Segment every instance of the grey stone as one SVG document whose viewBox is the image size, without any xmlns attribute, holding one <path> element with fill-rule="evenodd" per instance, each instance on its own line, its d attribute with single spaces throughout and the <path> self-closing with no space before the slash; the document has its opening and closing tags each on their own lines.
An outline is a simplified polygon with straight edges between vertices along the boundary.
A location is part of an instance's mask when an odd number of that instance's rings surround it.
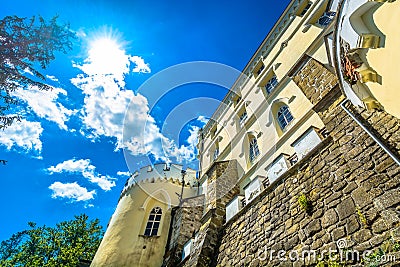
<svg viewBox="0 0 400 267">
<path fill-rule="evenodd" d="M 321 230 L 322 229 L 321 227 L 320 220 L 318 219 L 316 220 L 312 220 L 307 226 L 305 230 L 307 234 L 309 237 L 315 234 Z"/>
<path fill-rule="evenodd" d="M 323 228 L 325 228 L 331 225 L 332 225 L 337 222 L 338 218 L 338 217 L 334 209 L 332 208 L 326 211 L 321 219 L 321 224 Z"/>
<path fill-rule="evenodd" d="M 339 219 L 342 220 L 343 220 L 351 215 L 355 213 L 355 207 L 354 202 L 351 197 L 348 197 L 342 201 L 338 204 L 337 209 L 339 215 Z"/>
<path fill-rule="evenodd" d="M 353 236 L 354 241 L 358 242 L 356 243 L 361 243 L 366 241 L 372 237 L 371 231 L 368 229 L 361 229 L 361 230 L 354 233 Z"/>
<path fill-rule="evenodd" d="M 389 227 L 387 223 L 382 219 L 381 218 L 377 220 L 372 224 L 372 229 L 373 233 L 378 234 L 379 234 L 389 229 Z"/>
<path fill-rule="evenodd" d="M 399 203 L 400 203 L 400 191 L 397 187 L 396 189 L 393 189 L 386 192 L 381 196 L 375 199 L 374 202 L 375 206 L 379 211 L 395 205 Z"/>
<path fill-rule="evenodd" d="M 332 237 L 333 241 L 337 241 L 338 240 L 341 238 L 343 238 L 346 234 L 345 235 L 345 231 L 344 227 L 340 227 L 335 229 L 332 231 Z"/>
<path fill-rule="evenodd" d="M 346 221 L 346 229 L 347 235 L 349 235 L 353 233 L 359 229 L 360 227 L 360 226 L 357 220 L 356 215 L 351 215 Z"/>
<path fill-rule="evenodd" d="M 362 187 L 355 189 L 351 194 L 353 198 L 356 205 L 360 208 L 362 208 L 366 206 L 371 203 L 372 203 L 371 197 L 370 196 L 363 187 Z"/>
</svg>

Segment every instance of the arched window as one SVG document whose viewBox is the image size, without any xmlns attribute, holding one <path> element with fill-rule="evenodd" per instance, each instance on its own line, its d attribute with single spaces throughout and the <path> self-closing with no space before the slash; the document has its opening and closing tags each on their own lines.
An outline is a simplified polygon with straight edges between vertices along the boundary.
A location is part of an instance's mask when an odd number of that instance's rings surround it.
<svg viewBox="0 0 400 267">
<path fill-rule="evenodd" d="M 250 162 L 252 162 L 256 159 L 259 154 L 259 150 L 257 142 L 257 139 L 254 137 L 253 136 L 250 140 L 249 145 L 249 156 Z"/>
<path fill-rule="evenodd" d="M 148 221 L 146 227 L 144 235 L 147 236 L 157 236 L 157 234 L 160 224 L 162 214 L 162 210 L 160 207 L 156 207 L 151 210 Z"/>
<path fill-rule="evenodd" d="M 288 107 L 289 106 L 283 105 L 285 106 L 280 107 L 277 113 L 277 118 L 280 126 L 282 130 L 286 128 L 289 123 L 293 120 L 293 117 Z"/>
</svg>

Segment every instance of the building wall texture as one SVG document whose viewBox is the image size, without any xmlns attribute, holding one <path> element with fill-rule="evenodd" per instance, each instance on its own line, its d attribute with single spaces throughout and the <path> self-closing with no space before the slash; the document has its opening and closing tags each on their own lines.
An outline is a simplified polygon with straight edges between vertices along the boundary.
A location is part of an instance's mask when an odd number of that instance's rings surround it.
<svg viewBox="0 0 400 267">
<path fill-rule="evenodd" d="M 303 159 L 294 166 L 270 188 L 266 190 L 242 210 L 221 229 L 221 244 L 217 252 L 217 266 L 296 266 L 318 264 L 318 259 L 306 258 L 295 262 L 278 260 L 277 251 L 283 250 L 287 259 L 291 251 L 315 250 L 319 254 L 328 249 L 338 250 L 338 244 L 362 252 L 368 250 L 377 251 L 380 247 L 391 251 L 400 238 L 400 216 L 398 210 L 400 206 L 400 167 L 382 149 L 339 105 L 343 98 L 337 86 L 325 94 L 323 86 L 318 89 L 299 85 L 315 106 L 330 133 L 329 137 L 312 152 L 307 158 Z M 383 111 L 366 111 L 351 109 L 357 111 L 367 127 L 376 132 L 398 151 L 399 120 Z M 314 68 L 312 78 L 317 78 L 326 72 L 321 64 L 311 61 L 303 67 L 303 72 Z M 312 208 L 310 212 L 304 211 L 298 201 L 300 196 L 306 196 Z M 358 263 L 347 262 L 346 265 L 357 265 Z M 275 251 L 274 256 L 270 257 L 271 251 Z"/>
</svg>

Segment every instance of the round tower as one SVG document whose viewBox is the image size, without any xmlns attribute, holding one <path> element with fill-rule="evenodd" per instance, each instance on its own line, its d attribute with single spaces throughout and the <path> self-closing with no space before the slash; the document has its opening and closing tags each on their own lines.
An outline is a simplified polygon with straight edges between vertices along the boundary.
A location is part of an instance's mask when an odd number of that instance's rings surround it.
<svg viewBox="0 0 400 267">
<path fill-rule="evenodd" d="M 95 267 L 100 266 L 130 266 L 155 267 L 161 266 L 168 237 L 171 219 L 171 208 L 178 206 L 181 198 L 193 197 L 197 195 L 197 186 L 196 171 L 191 169 L 182 170 L 182 166 L 174 164 L 169 165 L 165 164 L 156 164 L 152 166 L 143 167 L 132 175 L 127 181 L 123 189 L 116 209 L 110 220 L 107 230 L 92 262 L 91 266 Z"/>
</svg>

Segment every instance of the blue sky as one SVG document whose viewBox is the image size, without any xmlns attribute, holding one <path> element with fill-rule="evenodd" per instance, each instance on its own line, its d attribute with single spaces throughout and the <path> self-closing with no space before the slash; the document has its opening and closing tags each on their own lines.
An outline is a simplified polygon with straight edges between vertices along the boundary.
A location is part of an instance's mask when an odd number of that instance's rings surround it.
<svg viewBox="0 0 400 267">
<path fill-rule="evenodd" d="M 196 167 L 195 154 L 196 130 L 201 127 L 227 92 L 225 88 L 214 85 L 199 83 L 183 85 L 166 91 L 155 86 L 145 90 L 140 89 L 145 82 L 169 67 L 186 62 L 197 61 L 208 61 L 222 63 L 241 71 L 286 6 L 289 1 L 132 1 L 47 0 L 32 1 L 3 1 L 0 16 L 15 15 L 26 17 L 39 14 L 46 18 L 59 15 L 59 22 L 68 22 L 78 36 L 72 51 L 67 54 L 57 54 L 56 60 L 43 72 L 47 77 L 46 83 L 55 88 L 50 92 L 41 92 L 32 88 L 18 91 L 15 95 L 22 103 L 17 111 L 23 113 L 24 119 L 0 133 L 0 159 L 8 160 L 7 166 L 0 166 L 2 212 L 0 216 L 0 241 L 9 238 L 12 233 L 25 229 L 29 220 L 40 224 L 53 225 L 59 221 L 72 219 L 75 214 L 86 213 L 92 218 L 99 218 L 105 227 L 114 210 L 128 173 L 150 162 L 165 161 L 177 162 L 192 167 Z M 144 146 L 138 145 L 137 141 L 144 142 Z"/>
</svg>

